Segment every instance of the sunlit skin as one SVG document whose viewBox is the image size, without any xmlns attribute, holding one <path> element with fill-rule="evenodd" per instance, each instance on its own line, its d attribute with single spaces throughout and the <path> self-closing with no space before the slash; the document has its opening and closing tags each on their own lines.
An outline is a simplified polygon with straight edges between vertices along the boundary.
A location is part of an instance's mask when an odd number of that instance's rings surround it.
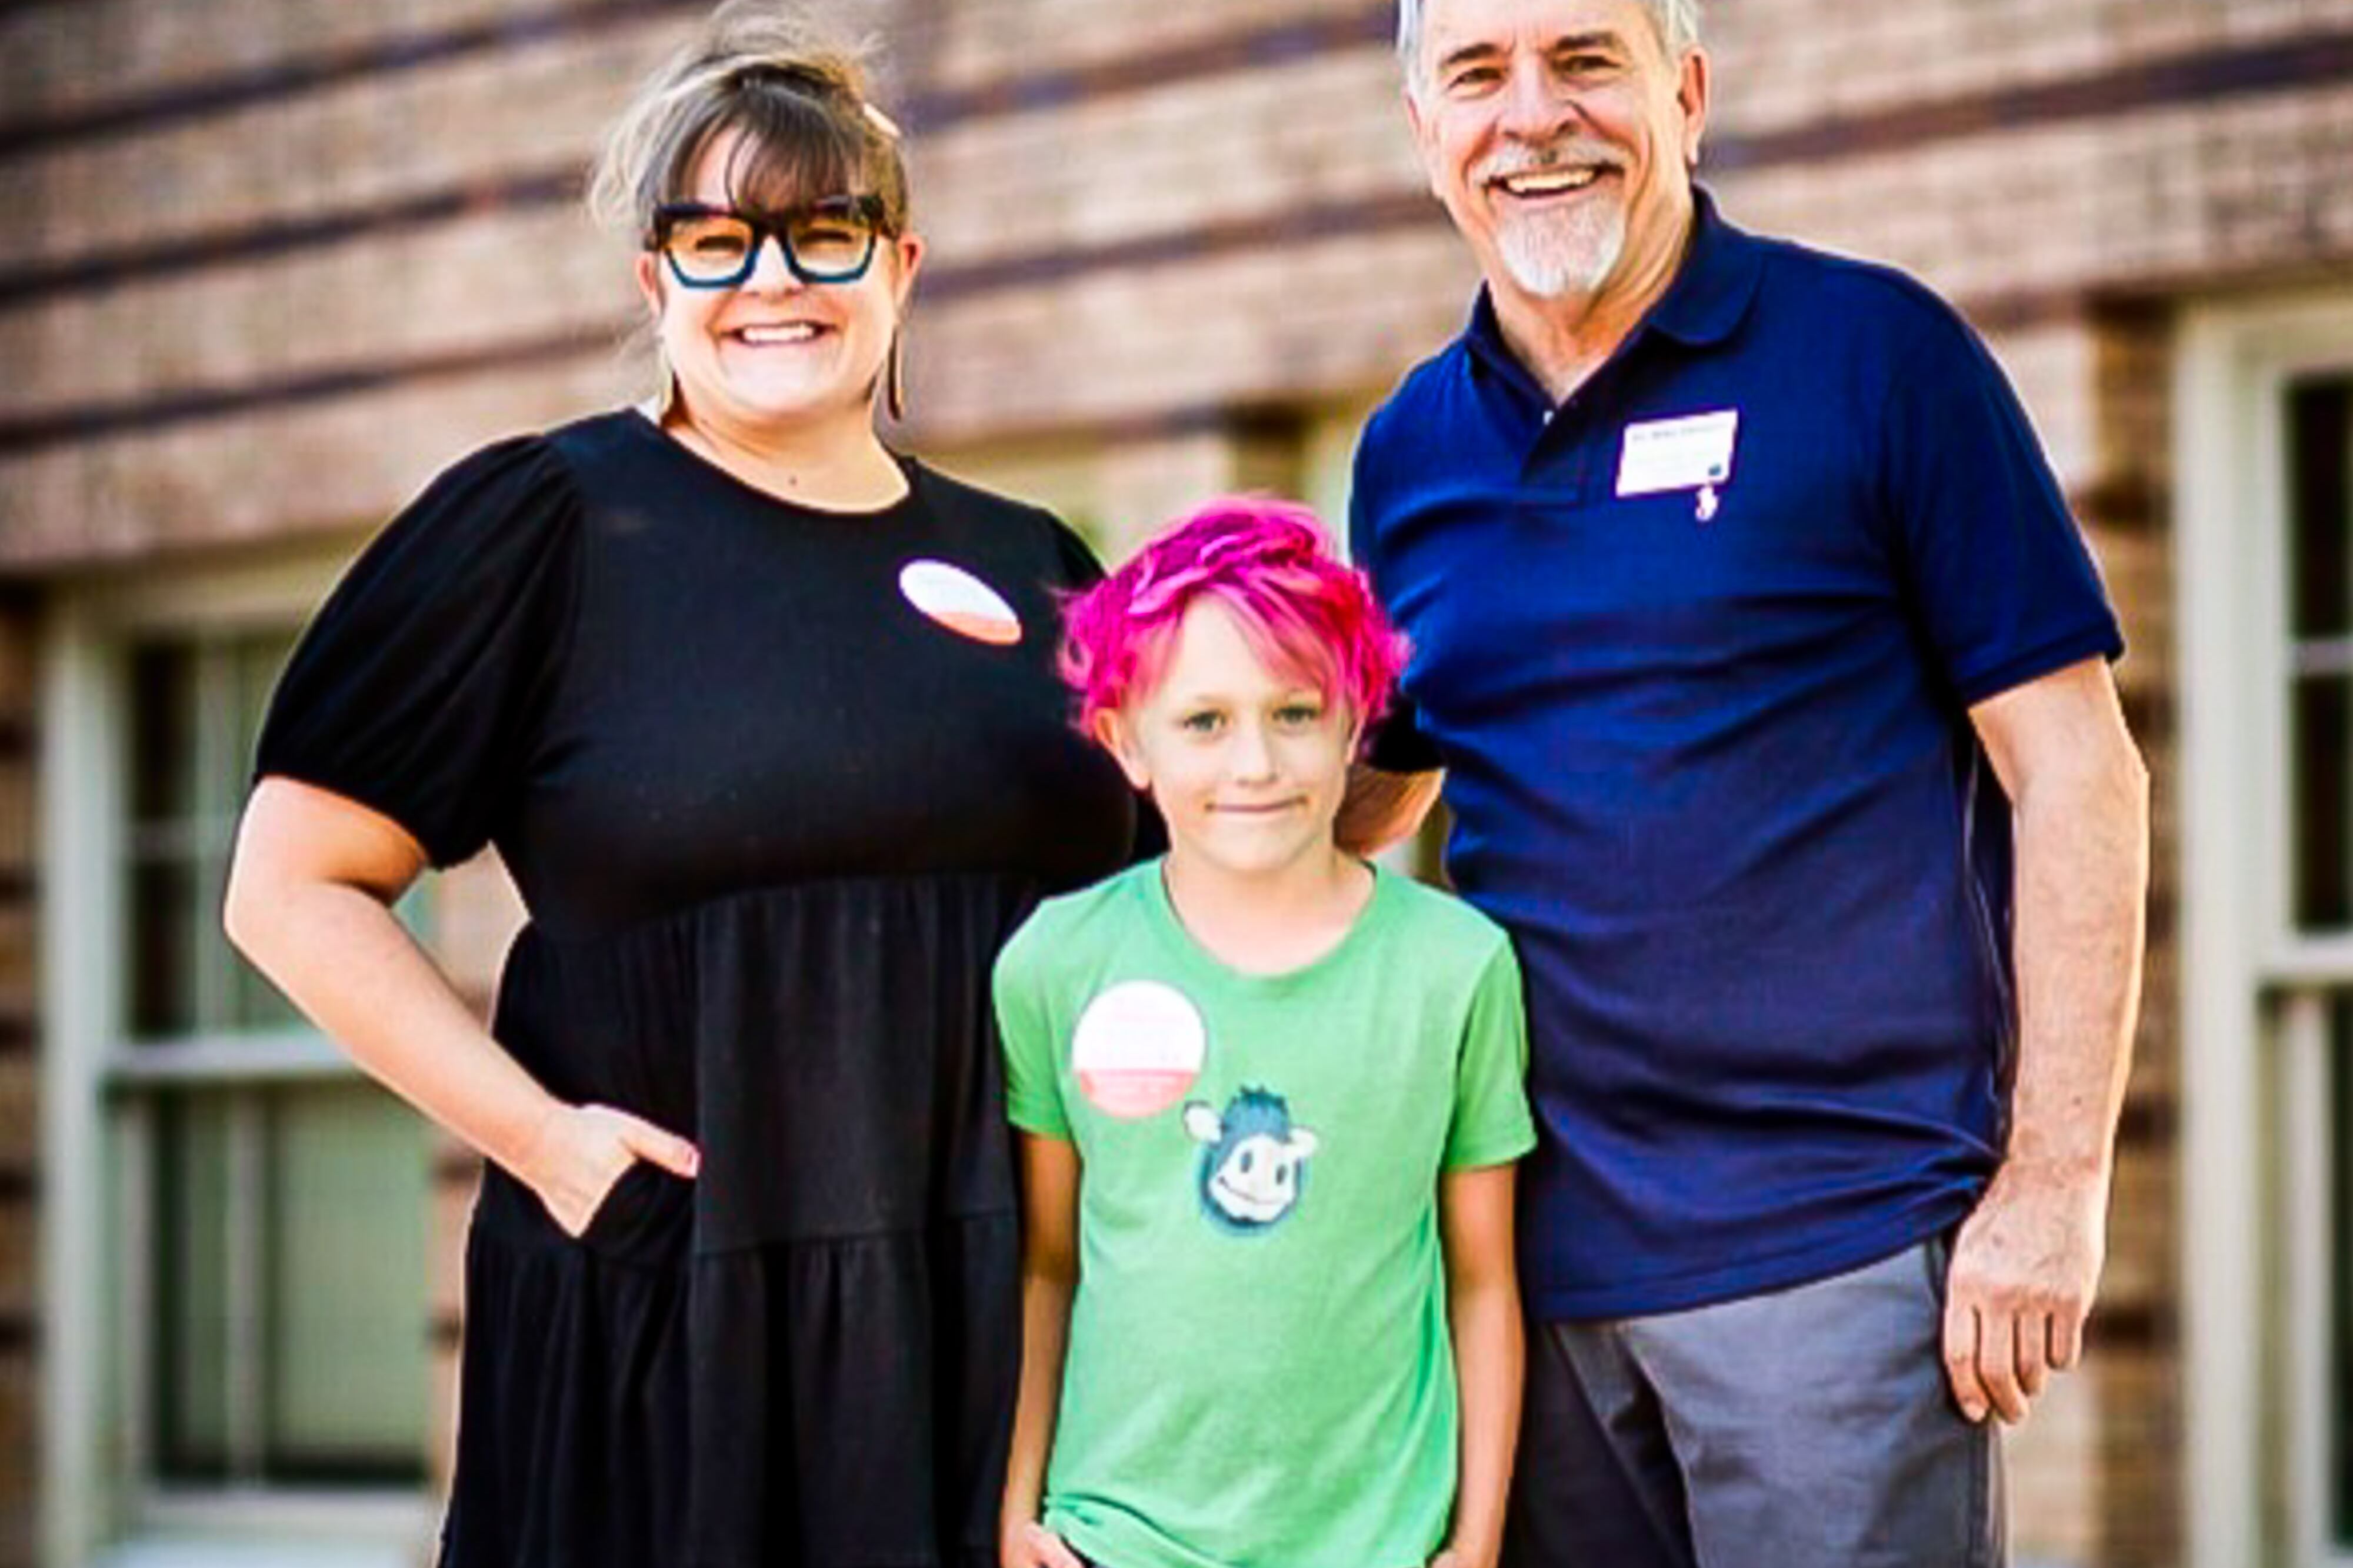
<svg viewBox="0 0 2353 1568">
<path fill-rule="evenodd" d="M 1230 611 L 1207 597 L 1195 603 L 1180 621 L 1160 680 L 1099 721 L 1099 734 L 1136 788 L 1149 790 L 1169 829 L 1166 882 L 1180 917 L 1210 951 L 1240 967 L 1268 972 L 1306 963 L 1338 939 L 1371 892 L 1370 870 L 1337 847 L 1332 832 L 1359 730 L 1352 714 L 1309 681 L 1264 663 Z"/>
<path fill-rule="evenodd" d="M 1694 219 L 1692 178 L 1708 111 L 1708 60 L 1698 49 L 1672 55 L 1640 0 L 1429 0 L 1418 59 L 1409 62 L 1406 108 L 1430 186 L 1471 246 L 1489 287 L 1506 341 L 1556 397 L 1564 397 L 1621 342 L 1674 279 Z"/>
<path fill-rule="evenodd" d="M 679 392 L 666 426 L 685 443 L 754 484 L 781 493 L 813 494 L 836 506 L 888 502 L 903 488 L 902 477 L 874 428 L 875 400 L 923 259 L 923 247 L 917 236 L 882 237 L 871 268 L 854 282 L 810 284 L 793 275 L 776 239 L 764 239 L 752 275 L 733 288 L 693 289 L 679 284 L 659 255 L 638 256 L 635 275 Z M 741 137 L 729 132 L 715 138 L 698 158 L 687 199 L 716 206 L 730 205 L 727 174 Z"/>
</svg>

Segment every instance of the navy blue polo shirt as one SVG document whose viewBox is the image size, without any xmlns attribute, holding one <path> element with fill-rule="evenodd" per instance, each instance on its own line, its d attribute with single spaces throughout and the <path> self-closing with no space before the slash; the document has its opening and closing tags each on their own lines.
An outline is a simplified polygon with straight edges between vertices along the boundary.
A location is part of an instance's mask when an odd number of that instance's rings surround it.
<svg viewBox="0 0 2353 1568">
<path fill-rule="evenodd" d="M 1483 296 L 1463 336 L 1410 374 L 1366 426 L 1356 458 L 1351 531 L 1357 557 L 1413 645 L 1399 715 L 1374 755 L 1385 766 L 1448 768 L 1449 872 L 1468 898 L 1514 934 L 1526 977 L 1541 1147 L 1523 1173 L 1523 1278 L 1532 1311 L 1551 1319 L 1646 1314 L 1751 1294 L 1860 1267 L 1954 1224 L 1968 1212 L 2001 1149 L 2014 1019 L 2010 974 L 2010 815 L 1967 719 L 1970 705 L 2066 665 L 2122 652 L 2119 626 L 2025 416 L 1989 353 L 1948 306 L 1897 272 L 1740 233 L 1703 195 L 1689 251 L 1671 289 L 1616 354 L 1558 408 L 1506 346 Z"/>
</svg>

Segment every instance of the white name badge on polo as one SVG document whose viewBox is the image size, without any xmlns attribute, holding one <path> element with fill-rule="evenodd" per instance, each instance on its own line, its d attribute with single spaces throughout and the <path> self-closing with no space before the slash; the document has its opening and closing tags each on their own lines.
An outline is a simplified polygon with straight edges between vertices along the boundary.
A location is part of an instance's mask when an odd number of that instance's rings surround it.
<svg viewBox="0 0 2353 1568">
<path fill-rule="evenodd" d="M 1615 494 L 1622 498 L 1722 486 L 1731 478 L 1739 416 L 1737 410 L 1724 410 L 1683 417 L 1632 424 L 1625 428 Z"/>
</svg>

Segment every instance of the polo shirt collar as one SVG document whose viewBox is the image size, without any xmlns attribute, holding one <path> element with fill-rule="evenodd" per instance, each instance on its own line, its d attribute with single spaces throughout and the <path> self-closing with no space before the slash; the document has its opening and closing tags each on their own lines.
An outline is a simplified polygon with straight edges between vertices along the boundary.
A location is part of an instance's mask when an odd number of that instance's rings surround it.
<svg viewBox="0 0 2353 1568">
<path fill-rule="evenodd" d="M 1758 240 L 1724 220 L 1706 188 L 1694 185 L 1693 238 L 1673 280 L 1628 342 L 1652 330 L 1689 347 L 1704 347 L 1722 342 L 1735 331 L 1746 314 L 1761 273 L 1764 247 Z M 1481 285 L 1464 338 L 1470 350 L 1485 366 L 1533 386 L 1533 381 L 1504 340 L 1489 289 Z"/>
</svg>

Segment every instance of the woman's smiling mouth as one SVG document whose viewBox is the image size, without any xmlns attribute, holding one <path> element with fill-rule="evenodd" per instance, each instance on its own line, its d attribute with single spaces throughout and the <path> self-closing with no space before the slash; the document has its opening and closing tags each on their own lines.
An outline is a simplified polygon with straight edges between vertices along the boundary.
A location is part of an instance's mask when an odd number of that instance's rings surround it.
<svg viewBox="0 0 2353 1568">
<path fill-rule="evenodd" d="M 816 323 L 804 321 L 789 323 L 743 327 L 731 331 L 728 335 L 748 345 L 757 347 L 799 343 L 812 341 L 829 330 Z"/>
</svg>

